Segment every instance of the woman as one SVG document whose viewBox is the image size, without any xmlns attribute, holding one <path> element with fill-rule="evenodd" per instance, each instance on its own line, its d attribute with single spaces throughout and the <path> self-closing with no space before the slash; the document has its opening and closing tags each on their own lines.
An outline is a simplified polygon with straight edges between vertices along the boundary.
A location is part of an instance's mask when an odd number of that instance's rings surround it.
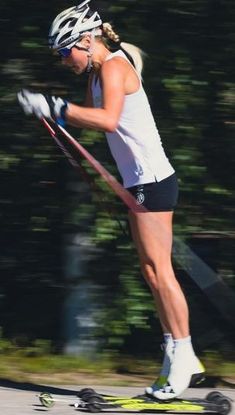
<svg viewBox="0 0 235 415">
<path fill-rule="evenodd" d="M 119 37 L 109 24 L 103 24 L 98 13 L 91 10 L 88 4 L 91 0 L 85 0 L 79 5 L 65 10 L 56 17 L 52 24 L 49 36 L 50 47 L 60 55 L 63 64 L 69 67 L 78 75 L 86 72 L 90 72 L 85 107 L 70 103 L 60 98 L 47 97 L 24 90 L 18 94 L 19 101 L 26 113 L 51 119 L 62 125 L 67 124 L 104 131 L 111 151 L 123 180 L 123 184 L 135 197 L 137 201 L 148 209 L 147 213 L 128 212 L 133 238 L 138 251 L 142 272 L 152 292 L 157 308 L 164 335 L 165 354 L 160 375 L 151 387 L 146 388 L 146 392 L 160 399 L 171 399 L 181 394 L 195 377 L 199 379 L 203 376 L 204 369 L 194 353 L 189 332 L 188 309 L 184 295 L 175 277 L 171 261 L 173 212 L 177 201 L 178 191 L 176 175 L 164 152 L 159 134 L 141 81 L 142 59 L 140 50 L 132 45 L 119 42 Z M 108 39 L 116 44 L 116 50 L 113 54 L 107 44 Z"/>
</svg>

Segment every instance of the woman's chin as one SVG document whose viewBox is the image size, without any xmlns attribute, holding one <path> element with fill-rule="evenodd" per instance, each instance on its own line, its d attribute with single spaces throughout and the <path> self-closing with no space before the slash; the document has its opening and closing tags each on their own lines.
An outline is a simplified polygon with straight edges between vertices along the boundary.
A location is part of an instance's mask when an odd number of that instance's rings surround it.
<svg viewBox="0 0 235 415">
<path fill-rule="evenodd" d="M 73 68 L 72 66 L 72 70 L 75 74 L 79 75 L 83 73 L 85 71 L 83 70 L 79 67 L 74 66 Z"/>
</svg>

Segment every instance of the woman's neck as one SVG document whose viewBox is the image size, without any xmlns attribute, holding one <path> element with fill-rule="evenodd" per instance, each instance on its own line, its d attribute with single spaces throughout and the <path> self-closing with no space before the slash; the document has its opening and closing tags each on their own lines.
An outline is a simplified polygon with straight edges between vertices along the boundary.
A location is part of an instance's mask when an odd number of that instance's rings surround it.
<svg viewBox="0 0 235 415">
<path fill-rule="evenodd" d="M 96 41 L 94 50 L 92 58 L 93 66 L 96 72 L 96 67 L 99 71 L 100 68 L 106 60 L 108 55 L 111 53 L 107 48 L 102 42 Z"/>
</svg>

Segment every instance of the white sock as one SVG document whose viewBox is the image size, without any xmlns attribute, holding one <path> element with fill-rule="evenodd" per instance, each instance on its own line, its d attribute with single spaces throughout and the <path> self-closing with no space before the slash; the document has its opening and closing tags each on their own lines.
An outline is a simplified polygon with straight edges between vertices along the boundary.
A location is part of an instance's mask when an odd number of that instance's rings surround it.
<svg viewBox="0 0 235 415">
<path fill-rule="evenodd" d="M 168 380 L 174 391 L 178 394 L 179 392 L 182 393 L 189 385 L 193 372 L 194 372 L 196 356 L 191 342 L 191 336 L 183 338 L 174 340 L 174 355 Z"/>
<path fill-rule="evenodd" d="M 165 349 L 163 363 L 160 374 L 160 377 L 168 377 L 170 370 L 171 363 L 173 358 L 174 344 L 173 338 L 171 334 L 172 333 L 164 333 L 164 347 Z"/>
<path fill-rule="evenodd" d="M 174 340 L 174 350 L 178 347 L 185 347 L 187 351 L 187 353 L 190 353 L 191 355 L 190 364 L 192 369 L 192 373 L 194 374 L 201 373 L 205 370 L 202 364 L 196 355 L 193 348 L 191 340 L 191 336 L 189 336 L 187 337 L 182 339 L 178 339 Z"/>
</svg>

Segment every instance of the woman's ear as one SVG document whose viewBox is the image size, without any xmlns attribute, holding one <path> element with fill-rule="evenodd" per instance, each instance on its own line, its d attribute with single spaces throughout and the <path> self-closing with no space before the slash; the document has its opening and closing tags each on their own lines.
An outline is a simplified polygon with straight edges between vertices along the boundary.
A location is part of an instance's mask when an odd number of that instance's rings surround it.
<svg viewBox="0 0 235 415">
<path fill-rule="evenodd" d="M 91 36 L 90 34 L 86 34 L 81 41 L 80 44 L 84 47 L 88 49 L 90 48 L 91 44 Z"/>
</svg>

